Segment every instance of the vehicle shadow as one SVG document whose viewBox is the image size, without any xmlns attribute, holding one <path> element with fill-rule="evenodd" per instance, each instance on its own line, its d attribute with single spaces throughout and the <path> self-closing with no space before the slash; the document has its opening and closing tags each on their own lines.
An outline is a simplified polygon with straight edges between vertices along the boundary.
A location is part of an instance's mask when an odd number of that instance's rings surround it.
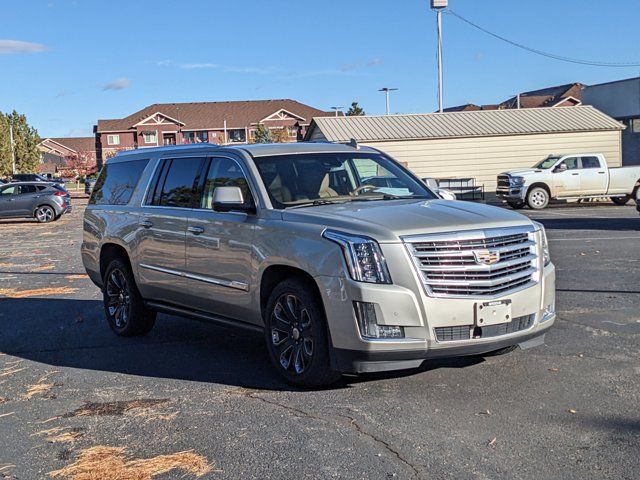
<svg viewBox="0 0 640 480">
<path fill-rule="evenodd" d="M 633 218 L 608 218 L 604 217 L 582 218 L 571 218 L 571 217 L 559 219 L 560 218 L 534 218 L 538 221 L 543 224 L 546 229 L 577 230 L 623 231 L 640 231 L 640 216 Z"/>
<path fill-rule="evenodd" d="M 237 387 L 267 390 L 299 390 L 283 382 L 270 364 L 263 335 L 166 315 L 159 315 L 154 329 L 145 337 L 129 338 L 116 337 L 110 330 L 104 318 L 101 301 L 52 298 L 0 299 L 0 351 L 13 356 L 57 367 L 66 367 L 152 377 L 217 383 Z M 348 388 L 353 384 L 371 380 L 411 375 L 436 368 L 461 368 L 483 361 L 480 357 L 428 361 L 423 368 L 405 371 L 345 377 L 330 389 Z"/>
</svg>

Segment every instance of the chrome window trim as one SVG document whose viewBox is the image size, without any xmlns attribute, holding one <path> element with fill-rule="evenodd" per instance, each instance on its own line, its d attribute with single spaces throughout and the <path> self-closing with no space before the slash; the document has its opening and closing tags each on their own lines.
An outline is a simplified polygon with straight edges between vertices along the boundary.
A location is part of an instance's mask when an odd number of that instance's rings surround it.
<svg viewBox="0 0 640 480">
<path fill-rule="evenodd" d="M 200 281 L 206 283 L 217 285 L 238 290 L 246 291 L 250 290 L 248 284 L 241 282 L 203 276 L 157 266 L 142 263 L 138 265 L 142 268 L 180 277 Z"/>
</svg>

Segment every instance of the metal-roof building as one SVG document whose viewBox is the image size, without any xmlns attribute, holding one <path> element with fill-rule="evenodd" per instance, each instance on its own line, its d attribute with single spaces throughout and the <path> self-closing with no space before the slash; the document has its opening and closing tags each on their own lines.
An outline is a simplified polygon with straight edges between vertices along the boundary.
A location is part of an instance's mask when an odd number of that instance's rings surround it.
<svg viewBox="0 0 640 480">
<path fill-rule="evenodd" d="M 312 141 L 347 142 L 354 138 L 360 143 L 378 148 L 406 164 L 421 177 L 452 178 L 473 177 L 489 191 L 495 188 L 497 174 L 505 170 L 529 167 L 550 154 L 577 153 L 603 153 L 611 166 L 619 166 L 621 162 L 621 131 L 625 128 L 622 124 L 591 106 L 523 109 L 378 116 L 313 118 L 305 139 Z"/>
</svg>

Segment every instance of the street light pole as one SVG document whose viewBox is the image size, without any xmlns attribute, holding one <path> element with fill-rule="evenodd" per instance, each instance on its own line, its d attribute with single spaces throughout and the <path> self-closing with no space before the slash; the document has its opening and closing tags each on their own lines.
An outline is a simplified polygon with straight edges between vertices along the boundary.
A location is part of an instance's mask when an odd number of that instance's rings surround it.
<svg viewBox="0 0 640 480">
<path fill-rule="evenodd" d="M 442 10 L 448 7 L 448 0 L 431 0 L 431 8 L 436 10 L 437 36 L 437 52 L 438 74 L 438 109 L 441 114 L 443 111 L 443 70 L 442 47 Z"/>
<path fill-rule="evenodd" d="M 345 108 L 342 106 L 332 106 L 331 109 L 335 111 L 335 117 L 338 117 L 338 112 Z"/>
<path fill-rule="evenodd" d="M 10 144 L 12 156 L 12 175 L 16 175 L 16 164 L 15 147 L 14 143 L 13 130 L 12 122 L 10 119 L 9 124 L 10 140 Z"/>
<path fill-rule="evenodd" d="M 398 89 L 399 88 L 394 88 L 384 87 L 378 90 L 381 92 L 384 92 L 386 97 L 386 115 L 390 115 L 390 92 L 393 91 L 397 91 Z"/>
</svg>

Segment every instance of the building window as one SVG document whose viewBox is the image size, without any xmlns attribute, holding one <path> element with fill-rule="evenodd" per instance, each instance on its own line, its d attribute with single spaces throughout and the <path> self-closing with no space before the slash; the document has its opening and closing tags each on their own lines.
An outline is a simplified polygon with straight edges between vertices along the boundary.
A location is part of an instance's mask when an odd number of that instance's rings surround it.
<svg viewBox="0 0 640 480">
<path fill-rule="evenodd" d="M 232 129 L 227 131 L 227 136 L 229 144 L 230 143 L 242 143 L 246 142 L 246 133 L 244 129 Z"/>
<path fill-rule="evenodd" d="M 107 138 L 107 144 L 110 145 L 119 145 L 120 143 L 120 136 L 118 135 L 108 135 Z"/>
<path fill-rule="evenodd" d="M 298 127 L 296 126 L 289 126 L 288 128 L 287 126 L 288 136 L 290 137 L 297 138 L 298 132 Z"/>
<path fill-rule="evenodd" d="M 155 131 L 148 131 L 146 132 L 142 132 L 143 139 L 146 144 L 151 144 L 149 143 L 157 144 L 157 132 Z"/>
<path fill-rule="evenodd" d="M 640 133 L 640 118 L 635 118 L 630 120 L 630 124 L 631 130 L 635 133 Z"/>
<path fill-rule="evenodd" d="M 192 144 L 193 143 L 204 143 L 208 142 L 208 131 L 200 131 L 194 132 L 183 132 L 183 139 L 184 143 Z"/>
</svg>

